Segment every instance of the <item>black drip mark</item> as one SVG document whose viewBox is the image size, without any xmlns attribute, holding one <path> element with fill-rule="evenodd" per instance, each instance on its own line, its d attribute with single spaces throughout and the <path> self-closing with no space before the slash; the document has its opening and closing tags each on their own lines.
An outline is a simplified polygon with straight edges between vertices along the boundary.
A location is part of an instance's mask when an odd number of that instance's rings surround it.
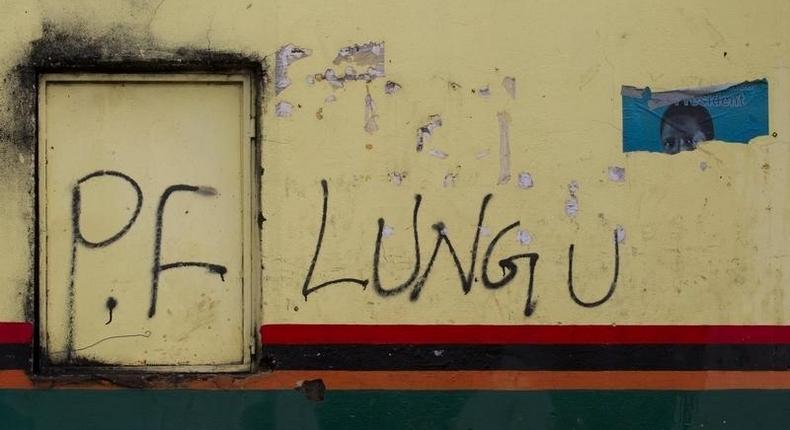
<svg viewBox="0 0 790 430">
<path fill-rule="evenodd" d="M 105 325 L 109 325 L 112 321 L 113 317 L 113 311 L 117 305 L 118 303 L 116 299 L 111 296 L 107 299 L 106 303 L 106 307 L 108 310 L 109 314 L 109 318 Z"/>
<path fill-rule="evenodd" d="M 491 289 L 498 289 L 510 283 L 515 277 L 518 271 L 518 266 L 514 263 L 520 259 L 529 259 L 529 278 L 527 292 L 527 297 L 524 312 L 524 316 L 530 316 L 535 312 L 536 303 L 533 299 L 534 275 L 536 265 L 540 255 L 536 253 L 527 253 L 515 255 L 499 260 L 498 264 L 502 270 L 503 274 L 500 280 L 493 283 L 488 276 L 488 266 L 490 258 L 496 245 L 499 241 L 506 233 L 520 225 L 520 222 L 515 222 L 504 228 L 495 236 L 487 248 L 482 264 L 482 279 L 485 287 Z"/>
<path fill-rule="evenodd" d="M 143 198 L 142 190 L 134 179 L 120 172 L 114 171 L 99 170 L 82 177 L 72 189 L 72 195 L 71 218 L 72 230 L 69 281 L 67 300 L 67 314 L 68 320 L 66 338 L 66 345 L 67 359 L 71 360 L 73 352 L 75 313 L 75 280 L 77 261 L 77 246 L 82 245 L 88 248 L 93 249 L 105 247 L 117 241 L 127 233 L 135 222 L 142 208 Z M 81 185 L 89 180 L 104 176 L 113 176 L 124 180 L 132 186 L 137 196 L 137 202 L 134 212 L 125 226 L 119 232 L 107 239 L 97 242 L 88 241 L 83 235 L 80 229 L 81 205 Z"/>
<path fill-rule="evenodd" d="M 308 269 L 302 289 L 302 293 L 306 302 L 308 295 L 320 289 L 330 285 L 342 283 L 352 283 L 360 285 L 365 289 L 369 281 L 353 278 L 341 278 L 325 282 L 310 288 L 310 284 L 313 274 L 320 252 L 324 236 L 327 217 L 329 191 L 328 190 L 328 184 L 326 180 L 322 178 L 321 183 L 323 194 L 323 204 L 320 229 L 313 258 Z"/>
<path fill-rule="evenodd" d="M 217 194 L 216 190 L 210 187 L 201 187 L 189 185 L 180 184 L 170 186 L 164 191 L 159 201 L 156 214 L 153 267 L 152 268 L 151 300 L 147 318 L 152 318 L 156 313 L 159 279 L 161 272 L 174 268 L 191 267 L 202 267 L 207 268 L 209 272 L 218 274 L 224 283 L 224 276 L 227 272 L 227 268 L 221 265 L 204 262 L 177 262 L 165 264 L 161 264 L 161 246 L 163 226 L 163 219 L 166 202 L 173 193 L 178 192 L 192 192 L 202 196 L 213 196 Z"/>
<path fill-rule="evenodd" d="M 585 307 L 596 307 L 606 302 L 613 294 L 617 285 L 617 283 L 619 272 L 619 244 L 617 234 L 617 230 L 614 230 L 613 237 L 615 255 L 614 264 L 614 273 L 612 282 L 609 289 L 604 297 L 599 300 L 591 302 L 585 302 L 578 298 L 575 292 L 573 284 L 573 268 L 574 244 L 569 245 L 569 258 L 568 281 L 568 286 L 570 295 L 574 302 L 579 305 Z"/>
<path fill-rule="evenodd" d="M 413 270 L 409 278 L 403 283 L 390 289 L 383 288 L 381 283 L 379 270 L 383 230 L 385 222 L 383 218 L 378 219 L 378 229 L 373 258 L 373 283 L 374 291 L 380 295 L 385 297 L 397 294 L 409 287 L 414 281 L 419 273 L 421 261 L 419 239 L 419 235 L 417 225 L 418 216 L 422 198 L 420 194 L 416 194 L 413 212 L 412 226 L 415 248 L 415 262 Z"/>
</svg>

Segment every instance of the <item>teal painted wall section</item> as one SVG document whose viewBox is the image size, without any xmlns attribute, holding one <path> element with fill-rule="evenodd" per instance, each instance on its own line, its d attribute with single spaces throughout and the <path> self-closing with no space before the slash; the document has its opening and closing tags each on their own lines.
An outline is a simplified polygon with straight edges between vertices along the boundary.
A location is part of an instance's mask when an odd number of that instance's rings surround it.
<svg viewBox="0 0 790 430">
<path fill-rule="evenodd" d="M 10 430 L 33 429 L 110 429 L 114 430 L 199 429 L 462 429 L 629 429 L 787 429 L 790 425 L 790 391 L 717 391 L 695 392 L 644 391 L 477 392 L 327 391 L 325 401 L 315 402 L 294 391 L 154 391 L 122 390 L 100 391 L 74 390 L 0 390 L 0 428 Z"/>
</svg>

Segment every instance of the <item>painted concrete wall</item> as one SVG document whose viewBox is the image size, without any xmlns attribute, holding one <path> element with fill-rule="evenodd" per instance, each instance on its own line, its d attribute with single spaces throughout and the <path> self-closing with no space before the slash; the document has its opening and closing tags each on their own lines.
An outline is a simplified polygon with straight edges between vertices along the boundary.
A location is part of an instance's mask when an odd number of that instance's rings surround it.
<svg viewBox="0 0 790 430">
<path fill-rule="evenodd" d="M 786 322 L 786 229 L 788 105 L 787 26 L 781 24 L 789 6 L 782 1 L 740 2 L 568 2 L 430 3 L 349 3 L 253 1 L 227 2 L 138 1 L 4 2 L 0 53 L 2 72 L 2 178 L 0 236 L 6 247 L 0 269 L 0 320 L 25 321 L 33 269 L 34 149 L 22 143 L 30 119 L 16 116 L 20 93 L 12 71 L 26 60 L 33 40 L 52 36 L 100 41 L 107 57 L 133 51 L 143 56 L 186 47 L 264 56 L 268 66 L 263 119 L 262 321 L 275 323 L 519 323 L 781 324 Z M 705 143 L 696 151 L 673 155 L 622 152 L 620 86 L 633 85 L 662 90 L 737 82 L 767 77 L 770 90 L 770 134 L 745 145 Z M 481 228 L 474 282 L 467 295 L 444 243 L 417 299 L 410 300 L 414 284 L 390 295 L 376 293 L 372 270 L 379 218 L 383 218 L 379 272 L 383 290 L 405 282 L 415 267 L 412 218 L 417 193 L 422 196 L 418 220 L 422 275 L 427 267 L 438 235 L 431 226 L 441 221 L 466 272 L 483 197 L 492 194 Z M 485 288 L 480 268 L 487 247 L 498 232 L 516 221 L 492 252 L 490 278 L 501 279 L 500 259 L 522 253 L 539 253 L 534 275 L 534 312 L 525 316 L 529 264 L 522 258 L 516 278 L 498 290 Z M 355 278 L 361 282 L 331 285 L 302 296 L 321 222 L 322 180 L 328 184 L 328 213 L 322 247 L 308 288 L 336 278 Z M 621 227 L 617 288 L 605 303 L 592 309 L 574 303 L 567 289 L 569 245 L 574 244 L 574 283 L 579 300 L 592 303 L 607 295 L 614 271 L 613 232 Z M 380 43 L 380 55 L 339 56 L 340 49 L 370 42 Z M 332 82 L 331 68 L 337 76 L 366 73 L 371 66 L 373 76 Z M 423 151 L 416 150 L 420 129 L 427 131 Z M 575 216 L 567 216 L 567 203 L 579 205 Z"/>
<path fill-rule="evenodd" d="M 788 174 L 790 123 L 789 4 L 783 0 L 617 1 L 384 2 L 119 0 L 45 1 L 0 0 L 0 245 L 0 419 L 21 428 L 84 427 L 86 422 L 122 428 L 178 426 L 187 415 L 195 428 L 256 428 L 264 421 L 280 428 L 399 428 L 431 423 L 430 428 L 519 428 L 528 421 L 545 428 L 629 428 L 690 425 L 783 428 L 789 416 L 781 410 L 790 392 L 790 329 L 787 312 Z M 260 281 L 255 328 L 262 325 L 257 373 L 187 377 L 103 373 L 57 376 L 30 373 L 36 315 L 36 70 L 68 70 L 72 61 L 160 72 L 162 63 L 183 61 L 203 69 L 230 64 L 254 65 L 260 73 L 260 217 Z M 769 132 L 744 144 L 711 141 L 679 154 L 623 152 L 622 85 L 664 91 L 759 80 L 768 80 Z M 134 343 L 118 337 L 103 349 L 135 361 Z M 150 243 L 125 255 L 142 268 Z M 115 321 L 128 321 L 125 297 L 118 297 Z M 189 389 L 170 391 L 92 390 L 120 387 Z M 169 328 L 186 333 L 198 319 L 185 319 Z M 101 325 L 107 311 L 98 300 L 96 322 Z M 65 386 L 79 390 L 14 391 Z M 120 410 L 93 406 L 97 402 L 128 407 Z M 53 189 L 69 190 L 67 174 Z M 143 305 L 135 318 L 146 324 Z M 36 413 L 42 406 L 61 413 Z"/>
</svg>

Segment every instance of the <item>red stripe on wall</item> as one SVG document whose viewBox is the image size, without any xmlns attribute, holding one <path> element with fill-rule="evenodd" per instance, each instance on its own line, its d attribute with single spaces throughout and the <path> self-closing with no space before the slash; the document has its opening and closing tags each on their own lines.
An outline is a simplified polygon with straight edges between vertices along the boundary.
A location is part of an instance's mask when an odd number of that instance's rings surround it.
<svg viewBox="0 0 790 430">
<path fill-rule="evenodd" d="M 680 325 L 462 325 L 374 325 L 318 324 L 314 325 L 292 324 L 266 324 L 260 328 L 262 344 L 293 345 L 322 344 L 625 344 L 790 344 L 790 326 L 764 326 L 750 325 L 746 326 Z"/>
<path fill-rule="evenodd" d="M 33 332 L 33 324 L 26 322 L 0 322 L 0 344 L 28 344 L 32 342 Z"/>
</svg>

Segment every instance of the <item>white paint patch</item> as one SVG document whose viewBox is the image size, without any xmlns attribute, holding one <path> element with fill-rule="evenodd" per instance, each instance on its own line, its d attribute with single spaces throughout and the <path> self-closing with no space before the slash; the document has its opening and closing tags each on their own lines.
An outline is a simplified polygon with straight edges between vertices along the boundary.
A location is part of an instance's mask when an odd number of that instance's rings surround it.
<svg viewBox="0 0 790 430">
<path fill-rule="evenodd" d="M 433 149 L 428 153 L 431 155 L 437 158 L 442 159 L 446 159 L 449 155 L 445 152 L 437 149 Z"/>
<path fill-rule="evenodd" d="M 534 182 L 532 177 L 530 173 L 525 171 L 523 171 L 518 174 L 518 184 L 519 188 L 526 189 L 532 188 L 534 186 Z"/>
<path fill-rule="evenodd" d="M 505 77 L 502 81 L 502 85 L 503 87 L 513 100 L 514 99 L 516 98 L 516 79 L 513 77 Z"/>
<path fill-rule="evenodd" d="M 331 94 L 326 97 L 325 96 L 324 102 L 328 104 L 331 103 L 335 102 L 337 99 L 335 95 L 333 94 Z"/>
<path fill-rule="evenodd" d="M 382 236 L 385 238 L 387 238 L 393 235 L 394 233 L 394 228 L 390 226 L 386 225 L 385 225 L 382 230 Z"/>
<path fill-rule="evenodd" d="M 699 165 L 699 169 L 704 172 L 705 171 L 706 171 L 708 167 L 709 167 L 707 162 L 705 161 L 700 161 Z"/>
<path fill-rule="evenodd" d="M 389 179 L 391 183 L 397 186 L 399 186 L 402 184 L 406 177 L 406 173 L 404 172 L 392 172 L 388 174 Z"/>
<path fill-rule="evenodd" d="M 293 112 L 293 105 L 286 101 L 279 101 L 275 107 L 275 116 L 282 118 L 290 117 Z"/>
<path fill-rule="evenodd" d="M 308 49 L 301 48 L 292 44 L 288 44 L 281 47 L 276 53 L 275 66 L 275 93 L 278 94 L 288 87 L 291 83 L 291 82 L 287 74 L 288 68 L 293 62 L 311 55 L 311 51 Z"/>
<path fill-rule="evenodd" d="M 398 92 L 399 92 L 402 87 L 401 85 L 393 81 L 388 81 L 385 83 L 384 90 L 385 94 L 390 95 L 392 95 Z"/>
<path fill-rule="evenodd" d="M 574 180 L 569 183 L 568 190 L 570 195 L 565 204 L 565 212 L 567 216 L 573 218 L 577 215 L 579 208 L 579 204 L 578 200 L 577 195 L 579 189 L 579 185 L 577 181 Z"/>
<path fill-rule="evenodd" d="M 608 177 L 610 181 L 617 182 L 625 182 L 625 168 L 617 166 L 610 166 L 608 169 Z"/>
<path fill-rule="evenodd" d="M 499 148 L 500 168 L 499 177 L 497 183 L 499 186 L 509 182 L 511 176 L 510 171 L 510 149 L 509 126 L 511 120 L 510 115 L 506 112 L 502 111 L 497 113 L 497 117 L 499 125 L 499 130 L 500 144 Z"/>
<path fill-rule="evenodd" d="M 433 353 L 436 357 L 440 357 L 444 354 L 444 350 L 434 350 Z"/>
<path fill-rule="evenodd" d="M 571 197 L 565 201 L 565 212 L 567 216 L 573 218 L 577 215 L 579 207 L 578 203 L 578 199 L 575 197 Z"/>
<path fill-rule="evenodd" d="M 455 173 L 449 173 L 447 174 L 446 174 L 443 180 L 443 185 L 445 188 L 454 187 L 456 182 L 457 174 Z"/>
<path fill-rule="evenodd" d="M 617 225 L 615 230 L 616 234 L 617 242 L 621 244 L 625 242 L 626 238 L 626 233 L 625 229 L 621 226 Z"/>
<path fill-rule="evenodd" d="M 480 228 L 480 232 L 481 236 L 488 237 L 490 237 L 492 233 L 491 234 L 491 230 L 487 227 L 485 226 L 481 226 Z"/>
<path fill-rule="evenodd" d="M 491 96 L 491 91 L 488 85 L 484 86 L 477 89 L 477 94 L 482 97 L 486 98 Z"/>
<path fill-rule="evenodd" d="M 416 149 L 419 153 L 424 148 L 425 144 L 429 142 L 435 130 L 442 126 L 442 120 L 440 115 L 434 114 L 429 117 L 429 121 L 425 125 L 417 129 Z"/>
<path fill-rule="evenodd" d="M 364 125 L 364 129 L 367 133 L 371 134 L 375 133 L 379 129 L 378 125 L 376 121 L 378 115 L 376 111 L 376 106 L 368 90 L 364 100 L 365 106 Z"/>
<path fill-rule="evenodd" d="M 306 85 L 307 84 L 311 86 L 315 84 L 315 76 L 313 75 L 307 75 L 305 78 Z"/>
<path fill-rule="evenodd" d="M 532 243 L 533 239 L 532 235 L 526 230 L 519 230 L 517 234 L 517 242 L 522 246 L 526 246 Z"/>
</svg>

